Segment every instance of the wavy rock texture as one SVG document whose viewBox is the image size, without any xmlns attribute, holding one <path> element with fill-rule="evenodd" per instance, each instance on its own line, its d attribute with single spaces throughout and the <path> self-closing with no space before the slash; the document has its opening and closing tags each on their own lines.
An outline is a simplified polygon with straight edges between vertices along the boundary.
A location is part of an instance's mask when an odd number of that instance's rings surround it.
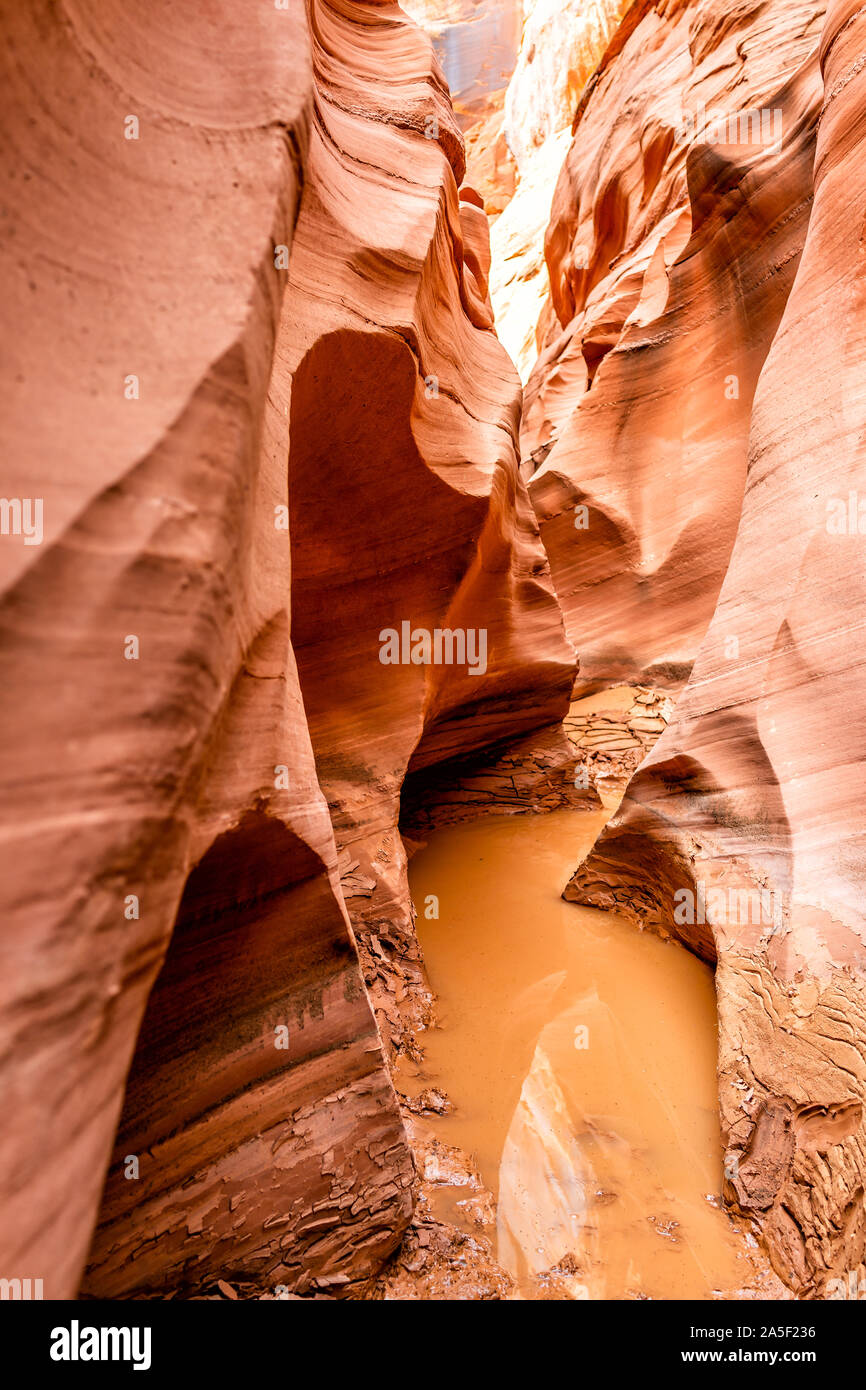
<svg viewBox="0 0 866 1390">
<path fill-rule="evenodd" d="M 678 934 L 707 958 L 716 958 L 721 1035 L 720 1076 L 729 1201 L 756 1223 L 778 1274 L 802 1297 L 820 1296 L 831 1276 L 863 1268 L 865 1236 L 866 1136 L 862 1115 L 866 1088 L 866 918 L 863 906 L 866 841 L 859 797 L 866 743 L 859 690 L 866 522 L 866 352 L 864 282 L 866 91 L 866 8 L 855 0 L 835 0 L 828 8 L 820 52 L 824 86 L 814 171 L 814 205 L 797 277 L 755 393 L 743 514 L 721 598 L 673 722 L 632 784 L 623 807 L 565 895 L 598 905 L 616 904 L 644 926 Z"/>
<path fill-rule="evenodd" d="M 402 975 L 421 980 L 398 821 L 403 776 L 558 722 L 566 710 L 574 666 L 515 452 L 520 390 L 514 369 L 490 329 L 486 219 L 474 202 L 458 202 L 462 145 L 426 39 L 390 5 L 337 8 L 321 4 L 313 9 L 318 87 L 308 186 L 296 232 L 289 301 L 277 354 L 282 369 L 293 376 L 289 460 L 293 570 L 293 640 L 321 783 L 327 796 L 345 869 L 347 899 L 381 1021 L 394 1042 L 403 1035 L 394 997 L 405 992 Z M 459 629 L 486 633 L 486 668 L 383 664 L 381 632 Z M 433 117 L 440 139 L 424 138 Z"/>
<path fill-rule="evenodd" d="M 500 285 L 483 207 L 496 190 L 464 188 L 465 144 L 430 43 L 390 0 L 290 0 L 289 6 L 221 0 L 201 14 L 160 0 L 134 13 L 118 0 L 38 0 L 3 11 L 6 216 L 2 255 L 11 321 L 2 430 L 8 494 L 44 505 L 41 545 L 4 532 L 0 546 L 0 699 L 3 703 L 0 1084 L 7 1124 L 0 1139 L 0 1276 L 43 1279 L 47 1298 L 189 1292 L 226 1279 L 244 1292 L 366 1292 L 411 1221 L 415 1172 L 387 1066 L 428 1006 L 398 826 L 463 818 L 467 806 L 511 812 L 595 797 L 574 784 L 578 764 L 600 782 L 639 757 L 670 711 L 648 689 L 617 719 L 565 720 L 580 644 L 583 690 L 627 677 L 676 688 L 701 653 L 673 723 L 634 782 L 625 807 L 566 895 L 622 911 L 717 961 L 728 1199 L 758 1227 L 780 1276 L 807 1298 L 864 1258 L 864 841 L 856 810 L 863 742 L 856 694 L 864 419 L 863 250 L 864 10 L 844 0 L 820 0 L 638 0 L 630 6 L 581 100 L 546 245 L 551 297 L 538 330 L 544 350 L 526 397 L 520 476 L 520 378 L 491 328 Z M 584 79 L 570 60 L 551 91 L 525 48 L 511 110 L 526 113 L 528 192 Z M 565 33 L 590 72 L 618 7 L 581 13 L 533 7 L 527 34 Z M 782 147 L 676 125 L 701 105 L 780 112 Z M 383 661 L 386 633 L 471 633 L 476 657 L 437 664 Z M 524 366 L 536 339 L 524 331 L 544 275 L 526 230 L 508 268 Z M 440 1231 L 449 1289 L 466 1252 Z M 479 1288 L 508 1291 L 479 1244 Z M 458 0 L 435 8 L 450 25 L 468 12 Z M 470 100 L 487 120 L 490 74 Z M 378 1292 L 402 1297 L 400 1270 Z"/>
<path fill-rule="evenodd" d="M 551 136 L 571 126 L 576 107 L 587 83 L 632 0 L 582 0 L 577 5 L 561 0 L 523 0 L 523 29 L 520 50 L 514 72 L 508 85 L 505 107 L 505 127 L 509 144 L 523 178 L 535 152 Z"/>
<path fill-rule="evenodd" d="M 515 0 L 408 0 L 401 7 L 430 35 L 446 82 L 449 86 L 455 113 L 464 133 L 466 161 L 465 179 L 482 197 L 484 209 L 493 218 L 508 204 L 516 186 L 516 165 L 503 131 L 505 93 L 520 44 L 520 4 Z"/>
<path fill-rule="evenodd" d="M 491 292 L 498 334 L 525 382 L 538 352 L 536 328 L 550 289 L 543 250 L 552 195 L 568 146 L 568 134 L 577 101 L 628 4 L 628 0 L 583 0 L 577 5 L 556 0 L 524 0 L 522 8 L 508 0 L 491 0 L 476 6 L 461 0 L 413 0 L 403 6 L 431 35 L 450 86 L 466 139 L 466 182 L 479 192 L 491 221 L 504 215 L 491 231 L 494 249 Z"/>
<path fill-rule="evenodd" d="M 487 229 L 478 206 L 457 200 L 463 144 L 428 43 L 393 4 L 221 5 L 204 16 L 161 2 L 136 15 L 114 0 L 39 1 L 4 14 L 5 143 L 12 172 L 4 250 L 8 303 L 18 328 L 6 351 L 14 387 L 2 415 L 8 491 L 45 501 L 42 548 L 3 535 L 2 560 L 3 841 L 2 1086 L 8 1125 L 0 1141 L 1 1274 L 44 1278 L 46 1298 L 74 1294 L 91 1247 L 84 1289 L 100 1296 L 196 1287 L 220 1277 L 254 1289 L 359 1289 L 395 1245 L 410 1216 L 413 1169 L 340 887 L 348 843 L 374 883 L 372 912 L 411 929 L 396 814 L 404 771 L 559 720 L 574 670 L 516 453 L 519 382 L 490 330 Z M 379 630 L 401 623 L 485 627 L 486 669 L 382 665 Z M 320 780 L 335 811 L 341 862 Z"/>
<path fill-rule="evenodd" d="M 568 146 L 568 133 L 576 104 L 629 0 L 581 0 L 581 4 L 563 4 L 561 0 L 524 0 L 522 8 L 508 0 L 489 0 L 477 6 L 462 0 L 412 0 L 403 6 L 432 36 L 466 137 L 466 183 L 478 191 L 492 223 L 504 214 L 492 231 L 494 249 L 491 292 L 498 334 L 525 382 L 538 353 L 536 328 L 550 289 L 542 247 L 553 192 Z"/>
<path fill-rule="evenodd" d="M 123 4 L 70 0 L 10 9 L 4 15 L 6 149 L 13 154 L 4 255 L 8 301 L 17 323 L 3 423 L 8 488 L 44 499 L 44 544 L 32 548 L 5 537 L 2 547 L 3 844 L 2 1087 L 6 1114 L 0 1157 L 3 1275 L 39 1274 L 50 1298 L 74 1295 L 85 1262 L 108 1166 L 107 1190 L 86 1289 L 103 1294 L 192 1283 L 232 1271 L 262 1286 L 362 1277 L 376 1267 L 409 1217 L 411 1165 L 340 894 L 333 834 L 318 782 L 289 639 L 289 537 L 275 526 L 275 507 L 286 505 L 287 395 L 271 367 L 285 275 L 275 268 L 274 243 L 291 245 L 304 174 L 312 105 L 310 52 L 302 9 L 221 5 L 218 24 L 165 3 L 134 17 Z M 288 1050 L 276 1048 L 277 1028 L 288 1027 Z M 41 243 L 55 247 L 49 261 L 32 255 Z"/>
<path fill-rule="evenodd" d="M 502 134 L 519 168 L 519 183 L 492 235 L 494 258 L 491 293 L 499 336 L 526 382 L 540 348 L 537 331 L 550 288 L 544 253 L 544 235 L 550 216 L 551 200 L 569 144 L 569 134 L 576 105 L 628 4 L 628 0 L 586 0 L 578 6 L 558 0 L 524 0 L 524 24 L 518 60 L 506 92 Z M 484 205 L 490 209 L 494 200 L 487 194 Z"/>
<path fill-rule="evenodd" d="M 631 6 L 577 108 L 573 142 L 556 190 L 545 246 L 552 296 L 543 329 L 544 348 L 527 388 L 520 446 L 570 637 L 581 654 L 580 691 L 625 678 L 676 689 L 687 676 L 717 600 L 734 541 L 744 484 L 753 391 L 790 291 L 808 222 L 820 84 L 816 54 L 824 6 L 821 0 L 642 1 Z"/>
</svg>

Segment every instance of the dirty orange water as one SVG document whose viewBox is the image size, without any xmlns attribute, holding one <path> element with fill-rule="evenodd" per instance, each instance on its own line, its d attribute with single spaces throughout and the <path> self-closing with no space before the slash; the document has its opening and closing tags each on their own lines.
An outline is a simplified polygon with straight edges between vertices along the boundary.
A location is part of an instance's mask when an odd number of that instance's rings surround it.
<svg viewBox="0 0 866 1390">
<path fill-rule="evenodd" d="M 619 917 L 563 902 L 560 890 L 603 828 L 607 813 L 562 810 L 546 815 L 498 816 L 436 831 L 410 862 L 410 878 L 429 978 L 438 1000 L 440 1026 L 420 1035 L 426 1057 L 419 1076 L 399 1081 L 407 1091 L 438 1084 L 457 1108 L 432 1124 L 437 1137 L 470 1153 L 498 1203 L 496 1242 L 499 1262 L 515 1275 L 524 1296 L 540 1297 L 537 1276 L 566 1260 L 573 1298 L 706 1298 L 736 1296 L 755 1276 L 740 1233 L 720 1207 L 722 1152 L 717 1114 L 715 997 L 712 970 L 685 950 L 639 931 Z M 438 898 L 439 920 L 424 918 L 427 896 Z"/>
</svg>

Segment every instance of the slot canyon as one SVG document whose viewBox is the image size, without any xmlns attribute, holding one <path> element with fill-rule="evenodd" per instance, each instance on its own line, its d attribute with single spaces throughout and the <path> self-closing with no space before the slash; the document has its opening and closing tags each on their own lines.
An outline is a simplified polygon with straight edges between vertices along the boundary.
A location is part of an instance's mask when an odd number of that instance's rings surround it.
<svg viewBox="0 0 866 1390">
<path fill-rule="evenodd" d="M 866 818 L 856 808 L 866 755 L 866 258 L 866 4 L 858 0 L 409 0 L 3 1 L 3 484 L 0 515 L 3 872 L 0 978 L 0 1284 L 40 1278 L 46 1300 L 302 1301 L 829 1301 L 866 1288 Z"/>
</svg>

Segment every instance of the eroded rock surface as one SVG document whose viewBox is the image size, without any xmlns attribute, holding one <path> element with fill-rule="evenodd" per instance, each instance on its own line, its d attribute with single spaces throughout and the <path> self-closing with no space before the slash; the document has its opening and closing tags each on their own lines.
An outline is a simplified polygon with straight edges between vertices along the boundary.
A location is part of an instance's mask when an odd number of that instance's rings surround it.
<svg viewBox="0 0 866 1390">
<path fill-rule="evenodd" d="M 134 17 L 122 4 L 75 0 L 12 11 L 4 18 L 9 211 L 4 248 L 8 305 L 16 323 L 3 424 L 8 491 L 45 502 L 42 548 L 2 537 L 4 928 L 0 1029 L 5 1126 L 0 1149 L 3 1276 L 44 1274 L 46 1298 L 73 1295 L 91 1249 L 84 1291 L 101 1296 L 227 1285 L 304 1293 L 360 1290 L 399 1239 L 411 1213 L 413 1168 L 339 884 L 351 843 L 375 918 L 411 925 L 397 822 L 400 783 L 409 758 L 431 761 L 554 722 L 564 710 L 574 671 L 530 504 L 516 467 L 518 379 L 491 333 L 483 213 L 457 196 L 463 143 L 428 42 L 393 4 L 236 5 L 207 18 L 161 3 Z M 381 664 L 379 630 L 400 621 L 486 631 L 484 669 Z M 33 257 L 41 237 L 56 247 L 50 262 Z"/>
<path fill-rule="evenodd" d="M 580 691 L 622 679 L 677 688 L 687 676 L 715 605 L 733 545 L 742 500 L 753 393 L 793 282 L 810 212 L 815 133 L 822 95 L 817 53 L 824 8 L 822 0 L 643 3 L 629 8 L 577 107 L 573 141 L 557 186 L 545 246 L 551 291 L 541 354 L 525 393 L 521 453 L 570 637 L 581 654 Z"/>
<path fill-rule="evenodd" d="M 502 210 L 504 214 L 493 230 L 494 264 L 491 291 L 498 332 L 525 382 L 538 354 L 540 324 L 550 288 L 544 254 L 544 236 L 550 215 L 551 200 L 567 150 L 575 107 L 628 4 L 628 0 L 583 0 L 579 5 L 560 0 L 524 0 L 524 23 L 518 59 L 505 96 L 502 137 L 513 155 L 520 178 L 513 196 Z"/>
<path fill-rule="evenodd" d="M 474 1162 L 461 1150 L 428 1133 L 423 1124 L 413 1119 L 408 1125 L 419 1170 L 418 1200 L 410 1228 L 398 1253 L 377 1282 L 371 1295 L 376 1300 L 497 1301 L 514 1297 L 517 1289 L 513 1278 L 495 1259 L 496 1205 L 491 1192 L 483 1186 Z"/>
<path fill-rule="evenodd" d="M 393 7 L 375 5 L 345 12 L 323 5 L 317 10 L 322 49 L 308 188 L 297 227 L 289 300 L 277 360 L 293 376 L 289 460 L 293 578 L 293 639 L 321 784 L 328 798 L 339 848 L 348 854 L 346 896 L 379 1017 L 389 1039 L 398 1044 L 403 1030 L 394 1010 L 394 975 L 416 978 L 420 970 L 398 823 L 403 776 L 556 723 L 566 711 L 574 667 L 531 505 L 518 471 L 516 449 L 520 396 L 519 378 L 491 329 L 486 282 L 488 259 L 483 211 L 456 192 L 463 175 L 462 143 L 425 37 Z M 483 659 L 430 665 L 383 661 L 383 633 L 454 631 L 484 637 Z M 394 63 L 382 65 L 383 24 L 395 49 Z M 425 138 L 433 114 L 440 139 Z"/>
<path fill-rule="evenodd" d="M 631 785 L 623 808 L 566 891 L 568 898 L 629 912 L 638 924 L 680 936 L 718 966 L 721 1099 L 729 1202 L 756 1223 L 777 1272 L 801 1297 L 823 1296 L 835 1278 L 856 1278 L 864 1260 L 866 1152 L 863 1107 L 866 1090 L 866 921 L 863 906 L 864 832 L 859 796 L 863 773 L 864 733 L 858 693 L 864 574 L 864 425 L 866 418 L 863 264 L 866 9 L 850 0 L 829 4 L 820 50 L 823 90 L 814 173 L 814 205 L 799 271 L 755 393 L 743 513 L 721 597 L 673 722 Z"/>
<path fill-rule="evenodd" d="M 9 10 L 3 19 L 8 187 L 4 286 L 18 328 L 7 355 L 12 383 L 2 422 L 9 491 L 42 499 L 42 546 L 2 539 L 3 837 L 2 1092 L 7 1115 L 0 1154 L 3 1276 L 39 1272 L 50 1299 L 76 1293 L 108 1176 L 86 1290 L 106 1294 L 195 1283 L 216 1273 L 246 1272 L 260 1285 L 365 1277 L 393 1245 L 409 1216 L 412 1167 L 341 898 L 332 828 L 319 786 L 290 643 L 288 534 L 274 525 L 286 493 L 287 395 L 271 364 L 285 279 L 274 246 L 291 247 L 306 168 L 313 78 L 304 12 L 250 4 L 222 10 L 220 23 L 162 3 L 133 18 L 127 6 L 76 0 Z M 55 247 L 49 262 L 33 254 L 41 240 Z"/>
<path fill-rule="evenodd" d="M 656 0 L 531 8 L 504 127 L 499 77 L 484 70 L 481 26 L 458 120 L 428 39 L 390 0 L 296 0 L 286 9 L 246 0 L 203 17 L 161 0 L 135 15 L 116 0 L 36 0 L 3 18 L 7 186 L 4 285 L 15 330 L 6 345 L 5 520 L 40 507 L 38 544 L 6 525 L 0 545 L 0 658 L 4 728 L 0 1087 L 7 1116 L 0 1144 L 0 1276 L 44 1277 L 46 1296 L 242 1296 L 512 1297 L 514 1284 L 491 1257 L 491 1198 L 462 1156 L 419 1141 L 420 1185 L 387 1065 L 432 1015 L 406 881 L 406 834 L 469 816 L 592 804 L 617 791 L 667 723 L 671 706 L 654 687 L 679 688 L 701 650 L 674 723 L 635 779 L 626 805 L 565 895 L 618 910 L 717 962 L 728 1201 L 756 1225 L 785 1284 L 808 1298 L 863 1261 L 866 1056 L 857 646 L 866 524 L 863 262 L 864 9 L 852 0 Z M 580 646 L 582 691 L 635 682 L 626 706 L 568 713 Z M 418 0 L 444 32 L 478 18 L 462 0 Z M 542 346 L 521 416 L 520 376 L 492 330 L 494 311 L 521 370 Z M 429 1086 L 409 1101 L 413 1126 L 450 1105 Z M 573 135 L 541 261 L 546 193 Z M 468 1188 L 460 1222 L 441 1209 L 441 1187 Z M 576 1268 L 544 1270 L 552 1296 L 568 1296 Z M 550 82 L 550 36 L 571 55 Z M 511 120 L 521 184 L 501 142 Z M 500 213 L 492 262 L 485 209 Z M 408 1229 L 400 1257 L 373 1284 Z"/>
</svg>

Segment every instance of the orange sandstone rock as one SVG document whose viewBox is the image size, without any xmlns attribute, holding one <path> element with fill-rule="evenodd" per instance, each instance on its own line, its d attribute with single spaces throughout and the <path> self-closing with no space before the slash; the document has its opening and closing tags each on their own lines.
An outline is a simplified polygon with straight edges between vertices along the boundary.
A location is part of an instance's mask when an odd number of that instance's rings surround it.
<svg viewBox="0 0 866 1390">
<path fill-rule="evenodd" d="M 41 546 L 2 536 L 3 915 L 0 1083 L 10 1124 L 0 1139 L 0 1273 L 44 1277 L 46 1298 L 88 1293 L 115 1296 L 216 1282 L 299 1291 L 359 1289 L 396 1244 L 411 1215 L 412 1164 L 345 908 L 327 793 L 342 850 L 357 847 L 354 887 L 374 879 L 373 911 L 409 929 L 409 909 L 397 823 L 400 784 L 410 760 L 422 765 L 558 721 L 574 674 L 532 508 L 517 468 L 518 379 L 488 326 L 487 253 L 477 207 L 458 201 L 463 143 L 428 43 L 394 5 L 316 3 L 282 10 L 247 0 L 206 17 L 160 2 L 135 15 L 115 0 L 38 1 L 4 17 L 7 208 L 3 282 L 16 330 L 7 347 L 9 390 L 3 416 L 7 492 L 43 505 Z M 483 667 L 383 665 L 379 632 L 402 623 L 485 633 Z"/>
<path fill-rule="evenodd" d="M 573 141 L 557 187 L 545 246 L 552 293 L 543 349 L 526 391 L 520 448 L 570 637 L 581 654 L 581 691 L 628 678 L 677 689 L 687 675 L 711 616 L 733 547 L 744 484 L 753 392 L 793 282 L 808 221 L 815 133 L 820 101 L 817 49 L 824 6 L 819 0 L 744 5 L 738 0 L 704 3 L 640 3 L 631 7 L 586 90 L 575 118 Z"/>
<path fill-rule="evenodd" d="M 494 261 L 491 291 L 498 333 L 525 382 L 538 354 L 540 323 L 550 287 L 544 257 L 544 232 L 550 217 L 551 200 L 566 152 L 575 108 L 630 0 L 583 0 L 577 5 L 558 0 L 524 0 L 524 23 L 519 56 L 505 96 L 503 137 L 519 168 L 519 183 L 506 207 L 496 209 L 504 214 L 493 231 Z"/>
<path fill-rule="evenodd" d="M 315 6 L 317 101 L 307 189 L 297 229 L 288 300 L 276 356 L 292 380 L 289 464 L 293 581 L 293 640 L 320 778 L 329 802 L 340 848 L 352 865 L 348 901 L 382 1022 L 396 1041 L 402 1036 L 390 981 L 405 968 L 418 979 L 418 959 L 397 820 L 404 775 L 559 722 L 566 709 L 574 666 L 515 450 L 521 386 L 490 326 L 485 218 L 468 192 L 457 201 L 463 171 L 458 134 L 425 37 L 391 5 Z M 484 660 L 415 664 L 389 660 L 389 634 L 401 635 L 459 631 L 484 642 Z M 387 39 L 392 61 L 365 61 Z M 370 119 L 368 112 L 388 108 L 389 119 Z"/>
<path fill-rule="evenodd" d="M 651 929 L 675 933 L 717 964 L 720 1029 L 720 1079 L 728 1200 L 757 1227 L 778 1273 L 801 1297 L 821 1296 L 860 1269 L 866 1248 L 866 1127 L 866 917 L 863 912 L 866 841 L 860 799 L 866 738 L 859 696 L 859 631 L 864 600 L 866 364 L 862 235 L 866 206 L 864 168 L 866 11 L 852 0 L 834 0 L 828 8 L 820 51 L 823 93 L 814 172 L 814 205 L 799 270 L 754 396 L 744 508 L 722 594 L 674 720 L 631 785 L 623 808 L 565 892 L 574 900 L 617 907 Z"/>
</svg>

